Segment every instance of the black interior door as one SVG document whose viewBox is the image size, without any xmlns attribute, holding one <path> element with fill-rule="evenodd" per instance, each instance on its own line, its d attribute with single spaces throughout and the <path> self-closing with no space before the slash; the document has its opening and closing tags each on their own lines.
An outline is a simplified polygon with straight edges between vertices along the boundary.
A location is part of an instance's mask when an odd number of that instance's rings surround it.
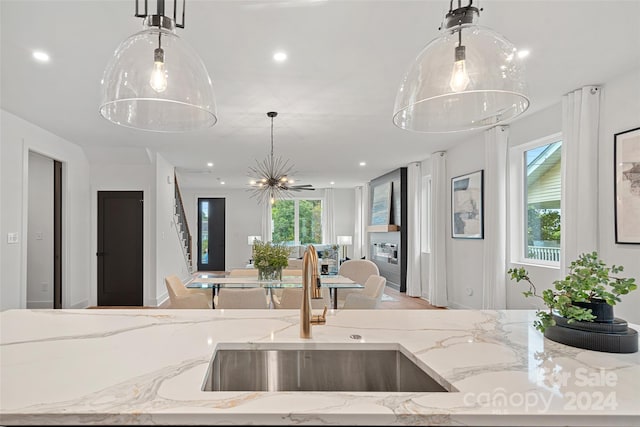
<svg viewBox="0 0 640 427">
<path fill-rule="evenodd" d="M 53 210 L 54 236 L 53 242 L 54 246 L 53 250 L 54 256 L 54 278 L 53 283 L 54 309 L 62 309 L 62 163 L 58 161 L 54 160 L 54 206 Z"/>
<path fill-rule="evenodd" d="M 97 301 L 99 306 L 143 306 L 143 191 L 98 191 L 98 250 L 97 254 L 98 284 Z"/>
<path fill-rule="evenodd" d="M 225 198 L 198 198 L 198 255 L 197 259 L 199 271 L 225 271 Z"/>
</svg>

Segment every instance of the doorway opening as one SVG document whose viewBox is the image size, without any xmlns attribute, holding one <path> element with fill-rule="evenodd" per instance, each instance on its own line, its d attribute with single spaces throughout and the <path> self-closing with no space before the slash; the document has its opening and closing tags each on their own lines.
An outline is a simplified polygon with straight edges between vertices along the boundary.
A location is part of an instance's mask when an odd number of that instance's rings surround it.
<svg viewBox="0 0 640 427">
<path fill-rule="evenodd" d="M 143 191 L 98 191 L 98 206 L 97 221 L 98 227 L 97 246 L 97 300 L 98 306 L 143 306 Z"/>
<path fill-rule="evenodd" d="M 198 250 L 197 263 L 199 271 L 225 271 L 225 198 L 198 198 Z"/>
</svg>

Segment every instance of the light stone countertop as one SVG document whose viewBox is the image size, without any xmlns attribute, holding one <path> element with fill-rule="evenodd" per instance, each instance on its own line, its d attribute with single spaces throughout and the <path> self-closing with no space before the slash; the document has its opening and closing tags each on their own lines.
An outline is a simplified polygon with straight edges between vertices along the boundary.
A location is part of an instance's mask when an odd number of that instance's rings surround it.
<svg viewBox="0 0 640 427">
<path fill-rule="evenodd" d="M 131 310 L 11 310 L 0 313 L 0 424 L 232 424 L 445 425 L 640 425 L 640 354 L 618 354 L 587 351 L 546 340 L 532 326 L 534 311 L 398 310 L 352 310 L 330 311 L 325 326 L 313 326 L 313 340 L 299 339 L 299 311 L 293 310 Z M 401 345 L 444 384 L 450 384 L 454 391 L 447 393 L 301 392 L 201 392 L 208 365 L 218 344 L 243 343 L 253 347 L 293 347 Z M 361 340 L 349 338 L 360 334 Z"/>
</svg>

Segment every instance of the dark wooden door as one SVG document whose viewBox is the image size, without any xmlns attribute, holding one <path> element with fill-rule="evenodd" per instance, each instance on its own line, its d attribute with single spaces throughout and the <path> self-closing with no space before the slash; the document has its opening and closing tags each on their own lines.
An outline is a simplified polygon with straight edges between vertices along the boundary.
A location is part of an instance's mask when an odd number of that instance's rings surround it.
<svg viewBox="0 0 640 427">
<path fill-rule="evenodd" d="M 97 301 L 99 306 L 143 306 L 143 191 L 98 191 L 98 238 L 97 267 L 98 284 Z"/>
<path fill-rule="evenodd" d="M 199 271 L 225 271 L 225 198 L 198 198 L 198 256 L 197 258 Z"/>
</svg>

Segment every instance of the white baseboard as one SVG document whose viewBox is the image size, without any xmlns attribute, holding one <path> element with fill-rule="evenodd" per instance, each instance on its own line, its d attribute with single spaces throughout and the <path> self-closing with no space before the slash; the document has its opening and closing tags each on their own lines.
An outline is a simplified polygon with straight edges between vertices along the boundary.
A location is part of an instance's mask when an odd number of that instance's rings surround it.
<svg viewBox="0 0 640 427">
<path fill-rule="evenodd" d="M 449 308 L 455 309 L 472 310 L 472 308 L 468 306 L 455 302 L 449 301 Z"/>
<path fill-rule="evenodd" d="M 30 309 L 52 309 L 53 307 L 53 300 L 45 301 L 29 301 L 28 299 L 27 304 L 27 308 Z"/>
<path fill-rule="evenodd" d="M 72 304 L 71 309 L 83 309 L 89 307 L 89 301 L 87 300 L 83 300 L 73 305 Z"/>
</svg>

